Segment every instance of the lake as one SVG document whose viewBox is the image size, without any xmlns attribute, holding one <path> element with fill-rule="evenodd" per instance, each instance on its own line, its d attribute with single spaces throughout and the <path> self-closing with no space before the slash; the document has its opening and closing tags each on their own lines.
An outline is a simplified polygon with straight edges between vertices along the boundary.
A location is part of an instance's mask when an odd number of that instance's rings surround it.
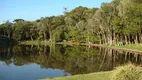
<svg viewBox="0 0 142 80">
<path fill-rule="evenodd" d="M 40 46 L 36 46 L 30 45 L 32 46 L 26 45 L 17 45 L 17 46 L 6 48 L 0 48 L 0 80 L 34 80 L 46 78 L 52 78 L 56 77 L 69 76 L 73 75 L 90 73 L 94 72 L 107 71 L 113 70 L 115 67 L 129 63 L 133 63 L 137 65 L 141 65 L 142 63 L 142 54 L 136 54 L 128 52 L 120 51 L 113 50 L 108 48 L 95 47 L 81 46 L 58 45 L 47 46 L 43 46 L 39 45 Z"/>
</svg>

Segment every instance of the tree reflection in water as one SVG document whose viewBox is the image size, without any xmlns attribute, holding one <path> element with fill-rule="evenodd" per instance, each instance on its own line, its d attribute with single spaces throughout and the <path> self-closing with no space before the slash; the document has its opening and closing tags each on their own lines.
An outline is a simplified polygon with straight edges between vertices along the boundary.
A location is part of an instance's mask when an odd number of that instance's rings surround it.
<svg viewBox="0 0 142 80">
<path fill-rule="evenodd" d="M 39 64 L 41 68 L 48 68 L 59 69 L 64 70 L 64 73 L 66 77 L 66 72 L 68 72 L 72 74 L 72 75 L 79 74 L 89 73 L 93 72 L 106 71 L 112 70 L 115 67 L 131 62 L 137 65 L 138 65 L 142 64 L 142 55 L 126 52 L 113 50 L 108 48 L 94 47 L 88 48 L 90 47 L 84 46 L 75 46 L 53 45 L 49 47 L 50 46 L 34 46 L 21 45 L 10 48 L 4 49 L 0 49 L 0 61 L 4 62 L 8 65 L 12 63 L 16 66 L 20 66 L 33 63 Z"/>
</svg>

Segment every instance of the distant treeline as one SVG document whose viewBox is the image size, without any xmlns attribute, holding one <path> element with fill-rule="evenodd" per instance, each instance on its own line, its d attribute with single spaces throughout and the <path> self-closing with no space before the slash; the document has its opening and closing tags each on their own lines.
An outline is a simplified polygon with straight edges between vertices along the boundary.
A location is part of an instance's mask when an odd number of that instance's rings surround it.
<svg viewBox="0 0 142 80">
<path fill-rule="evenodd" d="M 15 19 L 12 23 L 8 21 L 0 25 L 0 35 L 6 36 L 10 38 L 14 39 L 18 41 L 29 40 L 48 40 L 52 42 L 72 41 L 79 42 L 86 42 L 105 44 L 110 44 L 110 45 L 119 43 L 120 42 L 124 42 L 127 44 L 129 44 L 142 43 L 142 0 L 113 0 L 112 2 L 108 3 L 102 3 L 101 7 L 99 8 L 88 8 L 80 6 L 70 11 L 69 12 L 67 8 L 64 9 L 64 15 L 45 17 L 43 17 L 35 21 L 26 21 L 22 19 Z"/>
</svg>

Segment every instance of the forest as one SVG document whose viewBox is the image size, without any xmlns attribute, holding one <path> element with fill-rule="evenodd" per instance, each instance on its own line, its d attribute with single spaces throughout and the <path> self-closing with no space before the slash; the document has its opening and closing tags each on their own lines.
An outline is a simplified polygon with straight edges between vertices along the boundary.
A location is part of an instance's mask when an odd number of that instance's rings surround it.
<svg viewBox="0 0 142 80">
<path fill-rule="evenodd" d="M 110 45 L 117 44 L 120 42 L 124 42 L 126 44 L 133 44 L 142 43 L 142 0 L 113 0 L 112 2 L 108 3 L 102 3 L 101 7 L 99 8 L 89 8 L 81 6 L 77 7 L 74 9 L 70 11 L 66 8 L 64 8 L 64 14 L 62 15 L 55 16 L 41 17 L 41 18 L 34 21 L 29 21 L 22 19 L 15 19 L 13 22 L 7 21 L 1 24 L 0 25 L 0 36 L 2 36 L 19 41 L 36 40 L 42 41 L 46 40 L 52 43 L 58 42 L 75 41 L 73 42 L 85 43 L 106 44 Z"/>
</svg>

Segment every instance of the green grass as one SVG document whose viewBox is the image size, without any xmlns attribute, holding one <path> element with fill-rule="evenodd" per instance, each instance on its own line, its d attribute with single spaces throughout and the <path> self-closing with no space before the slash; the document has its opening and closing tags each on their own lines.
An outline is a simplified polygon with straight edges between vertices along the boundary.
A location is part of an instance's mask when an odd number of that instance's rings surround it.
<svg viewBox="0 0 142 80">
<path fill-rule="evenodd" d="M 119 48 L 132 50 L 136 51 L 134 50 L 141 51 L 142 51 L 142 44 L 128 44 L 130 45 L 119 46 L 115 46 L 117 45 L 109 47 L 112 48 Z M 73 43 L 63 42 L 59 42 L 56 44 L 62 44 L 69 45 L 73 45 Z M 90 45 L 97 46 L 95 45 L 102 47 L 108 47 L 108 45 L 104 44 L 103 45 L 97 44 L 93 45 L 93 44 Z M 81 43 L 81 45 L 87 45 L 82 43 Z"/>
<path fill-rule="evenodd" d="M 131 45 L 119 46 L 115 46 L 115 47 L 128 49 L 135 50 L 137 50 L 142 51 L 142 44 L 131 44 Z"/>
<path fill-rule="evenodd" d="M 116 68 L 115 70 L 103 72 L 99 72 L 87 74 L 82 74 L 73 76 L 61 77 L 53 78 L 41 79 L 44 80 L 142 80 L 142 67 L 138 66 L 134 66 L 133 64 L 126 64 L 128 65 L 121 66 Z"/>
<path fill-rule="evenodd" d="M 78 75 L 72 76 L 63 77 L 55 78 L 51 79 L 53 78 L 42 79 L 45 80 L 110 80 L 110 77 L 109 77 L 112 73 L 112 71 L 107 71 L 109 72 L 100 72 L 87 74 Z"/>
<path fill-rule="evenodd" d="M 142 51 L 142 44 L 129 44 L 131 45 L 119 46 L 111 46 L 111 48 L 117 48 L 128 49 L 132 50 L 136 51 L 134 50 L 141 51 Z M 20 44 L 29 45 L 50 45 L 51 44 L 50 41 L 47 40 L 47 41 L 42 40 L 44 41 L 33 40 L 35 41 L 24 41 L 20 42 Z M 56 42 L 55 44 L 69 45 L 78 45 L 74 43 L 63 42 Z M 106 47 L 108 46 L 105 45 L 100 45 Z M 87 45 L 85 44 L 79 44 L 82 45 Z M 99 44 L 98 43 L 98 45 L 99 45 Z"/>
<path fill-rule="evenodd" d="M 46 40 L 38 41 L 40 40 L 32 40 L 34 41 L 31 40 L 29 41 L 23 41 L 19 42 L 20 44 L 29 45 L 50 45 L 50 43 L 51 45 L 50 41 Z M 59 44 L 60 46 L 60 44 L 63 45 L 76 45 L 74 43 L 62 42 L 58 42 L 54 43 L 51 44 Z"/>
<path fill-rule="evenodd" d="M 40 41 L 36 40 L 32 41 L 31 40 L 29 41 L 23 41 L 19 42 L 20 44 L 29 45 L 50 45 L 50 42 L 48 41 Z"/>
</svg>

